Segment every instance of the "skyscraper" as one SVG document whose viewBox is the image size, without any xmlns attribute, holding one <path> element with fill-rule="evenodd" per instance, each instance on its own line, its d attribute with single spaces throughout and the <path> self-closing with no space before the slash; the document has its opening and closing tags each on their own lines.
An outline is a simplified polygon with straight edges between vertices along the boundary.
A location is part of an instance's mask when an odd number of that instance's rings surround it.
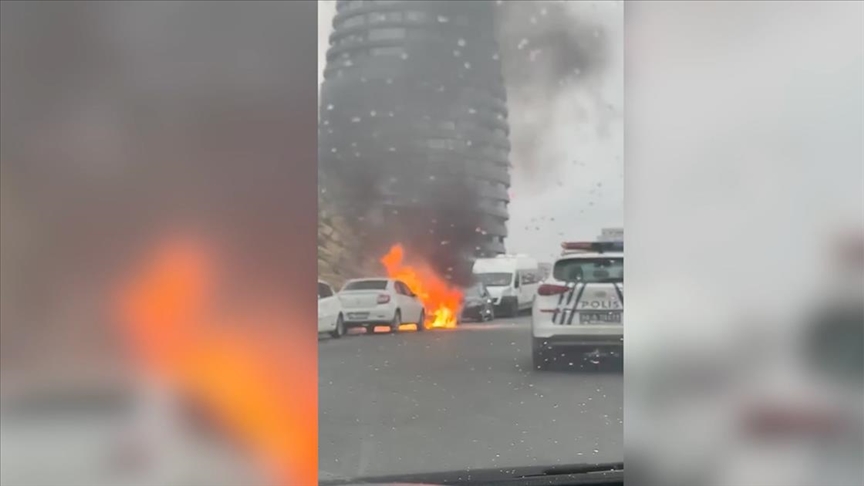
<svg viewBox="0 0 864 486">
<path fill-rule="evenodd" d="M 319 165 L 333 185 L 328 188 L 348 218 L 357 222 L 358 234 L 374 252 L 398 241 L 425 256 L 445 272 L 460 264 L 458 260 L 504 253 L 507 228 L 510 176 L 506 97 L 495 31 L 495 4 L 487 1 L 338 1 L 321 92 L 319 138 Z"/>
</svg>

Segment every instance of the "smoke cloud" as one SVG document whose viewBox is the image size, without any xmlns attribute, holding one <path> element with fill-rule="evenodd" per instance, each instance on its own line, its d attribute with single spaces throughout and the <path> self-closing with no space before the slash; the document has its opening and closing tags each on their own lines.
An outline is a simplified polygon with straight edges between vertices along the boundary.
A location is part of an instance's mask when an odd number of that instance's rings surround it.
<svg viewBox="0 0 864 486">
<path fill-rule="evenodd" d="M 614 46 L 612 27 L 608 13 L 621 6 L 608 2 L 548 2 L 498 2 L 498 34 L 508 93 L 512 147 L 511 160 L 515 168 L 531 182 L 546 184 L 540 174 L 554 174 L 556 167 L 565 162 L 556 148 L 555 126 L 593 125 L 598 137 L 607 137 L 610 122 L 621 115 L 604 97 L 603 89 Z"/>
</svg>

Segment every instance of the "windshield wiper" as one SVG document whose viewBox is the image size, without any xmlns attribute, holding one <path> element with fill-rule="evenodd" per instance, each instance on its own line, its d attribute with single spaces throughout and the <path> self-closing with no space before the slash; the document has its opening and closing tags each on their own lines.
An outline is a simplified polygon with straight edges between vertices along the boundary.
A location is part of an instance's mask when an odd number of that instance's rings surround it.
<svg viewBox="0 0 864 486">
<path fill-rule="evenodd" d="M 570 466 L 555 466 L 544 469 L 540 472 L 522 475 L 523 478 L 548 476 L 586 474 L 590 473 L 603 472 L 623 471 L 624 467 L 623 461 L 614 463 L 586 464 Z"/>
<path fill-rule="evenodd" d="M 600 485 L 623 485 L 623 462 L 550 466 L 534 466 L 511 468 L 479 469 L 458 471 L 412 474 L 361 478 L 353 480 L 342 480 L 320 481 L 320 485 L 325 486 L 374 484 L 379 485 L 397 484 L 404 485 L 466 486 L 470 485 L 509 486 L 535 486 Z"/>
</svg>

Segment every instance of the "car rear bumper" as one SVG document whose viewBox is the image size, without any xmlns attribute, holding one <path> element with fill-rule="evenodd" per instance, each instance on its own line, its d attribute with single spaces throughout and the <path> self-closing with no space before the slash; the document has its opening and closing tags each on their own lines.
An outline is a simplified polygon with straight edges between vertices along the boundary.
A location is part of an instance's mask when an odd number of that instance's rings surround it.
<svg viewBox="0 0 864 486">
<path fill-rule="evenodd" d="M 490 310 L 483 306 L 475 306 L 471 307 L 463 308 L 461 315 L 462 317 L 472 319 L 476 319 L 490 314 Z"/>
<path fill-rule="evenodd" d="M 590 347 L 607 348 L 623 348 L 623 336 L 619 335 L 556 335 L 547 337 L 533 337 L 534 341 L 535 347 L 541 347 L 545 349 L 578 348 Z"/>
<path fill-rule="evenodd" d="M 344 322 L 343 324 L 346 329 L 363 327 L 378 326 L 390 326 L 393 321 L 387 320 L 382 320 L 378 321 L 358 321 Z"/>
<path fill-rule="evenodd" d="M 539 313 L 535 310 L 532 314 L 532 337 L 544 340 L 557 347 L 572 346 L 580 346 L 592 344 L 607 346 L 623 346 L 623 324 L 581 324 L 577 321 L 572 324 L 558 324 L 554 323 L 550 314 L 546 313 Z"/>
<path fill-rule="evenodd" d="M 379 325 L 387 325 L 391 323 L 394 317 L 395 312 L 395 308 L 383 307 L 372 308 L 356 308 L 344 309 L 343 314 L 343 323 L 346 328 L 367 326 L 372 324 Z"/>
</svg>

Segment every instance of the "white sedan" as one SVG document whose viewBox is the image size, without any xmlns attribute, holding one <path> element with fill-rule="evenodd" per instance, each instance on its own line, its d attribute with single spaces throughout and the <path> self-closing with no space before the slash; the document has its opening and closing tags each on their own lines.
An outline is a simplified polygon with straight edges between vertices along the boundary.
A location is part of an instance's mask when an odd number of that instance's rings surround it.
<svg viewBox="0 0 864 486">
<path fill-rule="evenodd" d="M 329 284 L 320 280 L 318 282 L 318 334 L 328 333 L 335 338 L 339 338 L 345 334 L 344 318 L 341 301 Z"/>
<path fill-rule="evenodd" d="M 401 324 L 416 324 L 418 332 L 424 330 L 425 312 L 423 304 L 404 282 L 392 279 L 379 278 L 377 279 L 357 279 L 348 281 L 338 295 L 343 311 L 345 328 L 362 327 L 369 333 L 373 333 L 376 326 L 388 326 L 391 332 L 397 332 Z"/>
</svg>

